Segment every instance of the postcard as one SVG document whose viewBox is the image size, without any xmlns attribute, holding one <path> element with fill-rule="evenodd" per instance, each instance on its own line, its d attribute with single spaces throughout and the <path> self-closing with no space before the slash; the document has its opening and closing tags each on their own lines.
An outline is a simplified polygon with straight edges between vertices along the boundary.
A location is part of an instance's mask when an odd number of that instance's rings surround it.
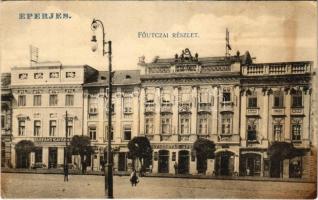
<svg viewBox="0 0 318 200">
<path fill-rule="evenodd" d="M 317 192 L 317 77 L 317 2 L 311 1 L 5 1 L 0 3 L 1 31 L 1 198 L 99 198 L 173 198 L 208 198 L 299 199 L 316 198 Z"/>
</svg>

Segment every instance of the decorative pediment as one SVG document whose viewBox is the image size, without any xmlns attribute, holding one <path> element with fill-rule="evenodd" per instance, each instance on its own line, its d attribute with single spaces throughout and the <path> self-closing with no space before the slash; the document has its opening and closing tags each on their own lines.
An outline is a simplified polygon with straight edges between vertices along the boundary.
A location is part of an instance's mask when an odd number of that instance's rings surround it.
<svg viewBox="0 0 318 200">
<path fill-rule="evenodd" d="M 198 60 L 198 54 L 196 53 L 194 57 L 192 56 L 191 51 L 187 48 L 181 51 L 183 52 L 181 53 L 179 57 L 177 53 L 175 56 L 175 62 L 188 62 L 192 61 L 193 63 L 193 61 L 197 62 Z"/>
</svg>

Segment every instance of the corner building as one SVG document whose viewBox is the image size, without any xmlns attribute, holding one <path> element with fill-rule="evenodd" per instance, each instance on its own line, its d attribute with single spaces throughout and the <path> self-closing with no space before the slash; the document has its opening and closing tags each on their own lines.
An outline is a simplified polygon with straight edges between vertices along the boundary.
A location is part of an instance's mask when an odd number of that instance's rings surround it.
<svg viewBox="0 0 318 200">
<path fill-rule="evenodd" d="M 299 178 L 312 176 L 314 172 L 315 160 L 311 150 L 313 135 L 313 131 L 310 125 L 311 113 L 311 62 L 261 63 L 255 63 L 249 52 L 242 55 L 238 52 L 235 56 L 215 57 L 207 57 L 201 58 L 196 52 L 193 56 L 189 49 L 184 49 L 180 55 L 176 54 L 173 58 L 163 59 L 156 57 L 151 63 L 145 63 L 144 58 L 140 58 L 139 64 L 141 71 L 140 112 L 140 134 L 149 138 L 154 150 L 152 168 L 153 173 L 175 173 L 175 164 L 179 174 L 192 174 L 205 173 L 205 166 L 207 167 L 206 174 L 226 176 L 259 176 Z M 273 141 L 281 141 L 292 142 L 295 147 L 302 150 L 304 155 L 278 164 L 270 161 L 267 153 L 267 149 Z M 206 138 L 216 143 L 215 159 L 204 161 L 198 160 L 192 150 L 193 144 L 197 138 Z"/>
<path fill-rule="evenodd" d="M 98 71 L 88 66 L 65 66 L 58 62 L 42 62 L 29 67 L 14 67 L 11 71 L 11 88 L 13 96 L 12 103 L 12 131 L 13 137 L 11 147 L 11 155 L 12 167 L 17 168 L 28 168 L 37 163 L 43 163 L 48 168 L 56 168 L 63 167 L 64 159 L 64 151 L 66 144 L 66 136 L 69 140 L 73 135 L 83 135 L 83 83 L 87 82 Z M 80 164 L 79 160 L 74 156 L 70 156 L 67 161 L 76 165 Z M 26 151 L 27 145 L 35 147 L 31 152 Z M 66 121 L 66 112 L 68 112 L 68 118 Z M 18 150 L 22 148 L 22 152 Z"/>
</svg>

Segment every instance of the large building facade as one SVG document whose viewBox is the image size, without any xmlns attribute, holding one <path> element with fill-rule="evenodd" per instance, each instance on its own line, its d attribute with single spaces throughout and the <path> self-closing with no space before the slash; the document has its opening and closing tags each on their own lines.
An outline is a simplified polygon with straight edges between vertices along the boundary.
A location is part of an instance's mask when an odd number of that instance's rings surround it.
<svg viewBox="0 0 318 200">
<path fill-rule="evenodd" d="M 148 64 L 140 57 L 137 70 L 114 71 L 113 78 L 112 108 L 108 110 L 108 72 L 98 71 L 88 66 L 64 66 L 60 64 L 44 63 L 28 68 L 13 68 L 11 73 L 12 109 L 12 127 L 11 162 L 13 167 L 29 167 L 32 163 L 41 162 L 50 168 L 63 164 L 66 131 L 69 137 L 75 135 L 88 135 L 95 149 L 90 159 L 90 170 L 101 170 L 107 155 L 105 153 L 108 121 L 107 113 L 112 111 L 112 142 L 114 169 L 117 173 L 131 170 L 132 161 L 128 157 L 127 143 L 135 136 L 144 136 L 149 139 L 153 150 L 153 159 L 147 168 L 154 173 L 203 174 L 221 176 L 250 176 L 308 178 L 314 176 L 316 164 L 315 155 L 315 133 L 313 127 L 312 104 L 312 62 L 256 63 L 249 53 L 215 57 L 200 57 L 197 53 L 193 55 L 188 48 L 171 58 L 163 59 L 157 57 Z M 269 158 L 267 150 L 275 140 L 290 143 L 303 153 L 299 156 L 277 163 Z M 207 138 L 216 144 L 215 159 L 199 160 L 193 150 L 193 143 L 199 138 Z M 18 152 L 16 146 L 23 140 L 31 140 L 37 148 L 29 155 Z M 74 156 L 67 159 L 74 164 L 80 162 Z M 66 125 L 65 117 L 66 110 L 70 116 Z"/>
</svg>

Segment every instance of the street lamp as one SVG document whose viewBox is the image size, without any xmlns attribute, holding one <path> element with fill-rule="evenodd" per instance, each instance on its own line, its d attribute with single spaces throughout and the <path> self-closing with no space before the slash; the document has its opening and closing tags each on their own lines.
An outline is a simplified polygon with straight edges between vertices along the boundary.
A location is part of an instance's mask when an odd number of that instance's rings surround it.
<svg viewBox="0 0 318 200">
<path fill-rule="evenodd" d="M 101 26 L 103 35 L 103 39 L 102 44 L 103 49 L 102 51 L 104 57 L 107 53 L 108 54 L 109 70 L 108 95 L 108 124 L 107 145 L 107 162 L 104 168 L 105 184 L 105 195 L 109 198 L 113 198 L 113 182 L 112 165 L 112 161 L 111 156 L 112 158 L 111 145 L 111 134 L 112 102 L 112 42 L 110 41 L 106 41 L 105 43 L 105 36 L 104 27 L 102 21 L 95 19 L 94 18 L 91 24 L 91 29 L 95 32 L 96 29 L 100 26 Z M 92 51 L 94 52 L 96 51 L 98 47 L 97 42 L 96 35 L 94 34 L 91 39 L 92 45 Z M 105 46 L 108 45 L 108 51 L 105 51 Z M 106 194 L 107 189 L 108 193 Z"/>
</svg>

